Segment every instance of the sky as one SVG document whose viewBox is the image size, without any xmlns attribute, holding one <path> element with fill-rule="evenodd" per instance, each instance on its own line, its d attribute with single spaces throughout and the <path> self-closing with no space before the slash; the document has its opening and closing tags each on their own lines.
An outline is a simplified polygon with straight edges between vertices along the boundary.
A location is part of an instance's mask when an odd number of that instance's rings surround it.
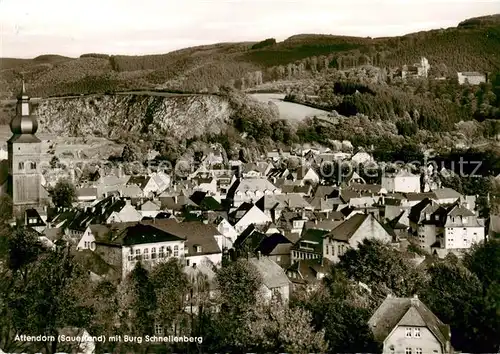
<svg viewBox="0 0 500 354">
<path fill-rule="evenodd" d="M 219 42 L 258 41 L 272 37 L 280 41 L 294 34 L 315 33 L 370 37 L 393 36 L 430 29 L 453 27 L 464 19 L 491 14 L 500 13 L 500 0 L 289 0 L 58 0 L 0 0 L 0 57 L 32 58 L 42 54 L 56 54 L 77 57 L 85 53 L 97 53 L 135 55 L 165 53 L 182 48 Z"/>
</svg>

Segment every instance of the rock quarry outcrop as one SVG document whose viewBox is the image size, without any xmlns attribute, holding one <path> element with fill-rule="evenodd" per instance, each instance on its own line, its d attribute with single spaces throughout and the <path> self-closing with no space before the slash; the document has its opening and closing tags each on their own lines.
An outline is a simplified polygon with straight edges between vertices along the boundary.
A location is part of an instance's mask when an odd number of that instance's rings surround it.
<svg viewBox="0 0 500 354">
<path fill-rule="evenodd" d="M 231 119 L 232 109 L 227 98 L 222 96 L 206 94 L 191 95 L 183 94 L 150 95 L 133 94 L 115 94 L 111 95 L 93 95 L 42 100 L 37 106 L 34 113 L 38 115 L 40 131 L 61 136 L 79 137 L 86 136 L 100 136 L 112 139 L 117 139 L 129 135 L 139 136 L 150 139 L 169 137 L 177 139 L 189 139 L 206 134 L 217 134 L 225 131 Z"/>
</svg>

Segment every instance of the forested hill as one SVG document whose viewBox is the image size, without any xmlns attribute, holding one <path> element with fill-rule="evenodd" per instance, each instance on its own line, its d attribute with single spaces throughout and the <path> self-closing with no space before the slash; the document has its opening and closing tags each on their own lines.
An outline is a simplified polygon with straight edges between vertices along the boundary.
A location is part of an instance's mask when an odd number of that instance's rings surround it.
<svg viewBox="0 0 500 354">
<path fill-rule="evenodd" d="M 489 72 L 500 71 L 500 14 L 465 20 L 456 27 L 415 33 L 399 37 L 369 38 L 309 34 L 295 35 L 279 43 L 271 38 L 260 42 L 224 43 L 188 48 L 161 55 L 129 56 L 89 53 L 76 58 L 70 58 L 57 55 L 43 55 L 33 59 L 2 58 L 0 62 L 0 97 L 11 98 L 19 87 L 20 73 L 24 71 L 31 93 L 36 96 L 43 96 L 88 93 L 133 89 L 147 89 L 158 88 L 187 91 L 209 91 L 225 85 L 248 88 L 269 80 L 286 78 L 291 75 L 306 75 L 329 68 L 346 69 L 365 64 L 386 67 L 396 67 L 417 62 L 424 55 L 440 74 L 453 76 L 458 71 L 476 71 Z"/>
</svg>

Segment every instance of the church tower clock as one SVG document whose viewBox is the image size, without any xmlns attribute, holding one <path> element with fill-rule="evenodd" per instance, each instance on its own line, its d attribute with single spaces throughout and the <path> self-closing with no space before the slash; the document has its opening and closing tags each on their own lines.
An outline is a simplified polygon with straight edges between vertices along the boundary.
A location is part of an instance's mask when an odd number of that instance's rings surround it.
<svg viewBox="0 0 500 354">
<path fill-rule="evenodd" d="M 8 193 L 12 199 L 14 216 L 22 216 L 25 210 L 31 208 L 38 208 L 40 205 L 41 191 L 41 172 L 40 168 L 41 152 L 41 142 L 36 135 L 38 124 L 36 117 L 31 112 L 30 98 L 26 92 L 24 80 L 23 80 L 21 93 L 18 96 L 15 116 L 10 123 L 10 128 L 13 135 L 8 141 Z"/>
</svg>

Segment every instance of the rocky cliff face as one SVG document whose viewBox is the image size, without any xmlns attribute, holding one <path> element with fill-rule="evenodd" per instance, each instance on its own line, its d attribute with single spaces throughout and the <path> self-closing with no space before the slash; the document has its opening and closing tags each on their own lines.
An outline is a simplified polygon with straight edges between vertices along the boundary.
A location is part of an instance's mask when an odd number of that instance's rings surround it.
<svg viewBox="0 0 500 354">
<path fill-rule="evenodd" d="M 213 95 L 197 95 L 165 94 L 159 95 L 117 94 L 115 95 L 96 95 L 66 98 L 50 99 L 41 102 L 36 108 L 34 113 L 38 115 L 40 131 L 65 136 L 101 136 L 114 139 L 126 136 L 130 134 L 150 139 L 157 139 L 167 137 L 172 137 L 178 139 L 188 139 L 208 133 L 216 134 L 224 131 L 229 122 L 232 110 L 228 101 L 225 97 Z"/>
</svg>

